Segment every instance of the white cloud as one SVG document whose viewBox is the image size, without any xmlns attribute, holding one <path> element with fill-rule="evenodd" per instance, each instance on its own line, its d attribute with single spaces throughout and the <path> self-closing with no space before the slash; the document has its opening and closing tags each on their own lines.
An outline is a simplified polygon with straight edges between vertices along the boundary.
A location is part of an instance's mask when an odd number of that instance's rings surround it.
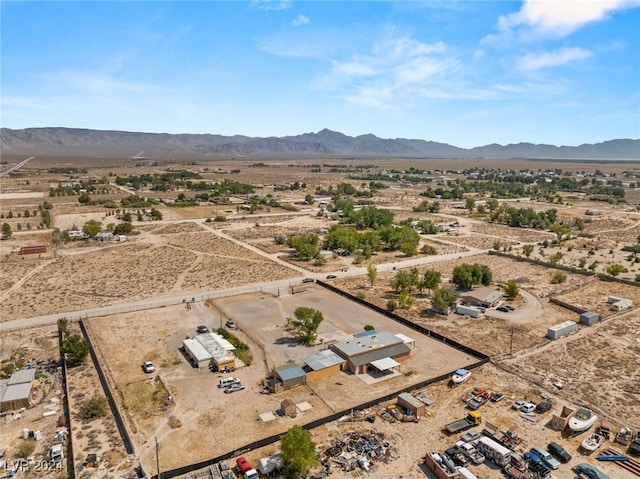
<svg viewBox="0 0 640 479">
<path fill-rule="evenodd" d="M 591 51 L 580 48 L 575 47 L 571 48 L 564 48 L 554 52 L 546 52 L 534 54 L 526 54 L 517 64 L 518 69 L 527 71 L 536 70 L 543 68 L 554 67 L 564 65 L 568 63 L 588 58 L 593 55 Z"/>
<path fill-rule="evenodd" d="M 299 14 L 292 22 L 292 26 L 297 27 L 302 26 L 309 23 L 310 22 L 309 18 L 302 14 Z"/>
<path fill-rule="evenodd" d="M 563 37 L 568 35 L 589 23 L 603 20 L 610 14 L 618 10 L 640 6 L 640 0 L 583 0 L 579 1 L 557 0 L 526 0 L 520 11 L 499 17 L 498 28 L 504 33 L 516 29 L 523 28 L 532 30 L 535 34 L 548 36 Z"/>
<path fill-rule="evenodd" d="M 267 11 L 272 11 L 285 10 L 291 8 L 292 2 L 288 0 L 252 0 L 250 3 L 250 7 L 259 9 Z"/>
</svg>

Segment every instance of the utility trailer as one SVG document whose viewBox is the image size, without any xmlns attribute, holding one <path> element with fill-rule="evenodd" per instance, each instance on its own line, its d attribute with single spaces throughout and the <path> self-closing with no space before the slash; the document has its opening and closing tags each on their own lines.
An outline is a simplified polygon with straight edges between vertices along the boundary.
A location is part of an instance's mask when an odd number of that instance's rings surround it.
<svg viewBox="0 0 640 479">
<path fill-rule="evenodd" d="M 454 434 L 465 431 L 481 423 L 481 418 L 480 414 L 476 411 L 470 411 L 466 417 L 461 419 L 445 425 L 444 430 L 450 434 Z"/>
</svg>

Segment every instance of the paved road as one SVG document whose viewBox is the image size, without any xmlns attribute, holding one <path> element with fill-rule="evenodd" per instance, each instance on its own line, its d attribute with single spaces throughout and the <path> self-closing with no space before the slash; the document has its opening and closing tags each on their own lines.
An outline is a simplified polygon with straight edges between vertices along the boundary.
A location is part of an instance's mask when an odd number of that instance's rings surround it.
<svg viewBox="0 0 640 479">
<path fill-rule="evenodd" d="M 0 172 L 0 177 L 6 176 L 7 175 L 14 171 L 18 170 L 19 169 L 25 165 L 30 161 L 36 157 L 32 156 L 20 162 L 9 169 L 4 171 Z"/>
</svg>

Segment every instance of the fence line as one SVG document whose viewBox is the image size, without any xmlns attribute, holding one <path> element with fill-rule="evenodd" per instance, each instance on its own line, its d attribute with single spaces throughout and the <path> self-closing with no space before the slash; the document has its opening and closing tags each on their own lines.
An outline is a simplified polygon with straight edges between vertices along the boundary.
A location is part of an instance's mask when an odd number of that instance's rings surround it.
<svg viewBox="0 0 640 479">
<path fill-rule="evenodd" d="M 67 429 L 69 433 L 68 435 L 67 452 L 67 473 L 70 479 L 75 479 L 76 476 L 75 471 L 75 467 L 72 436 L 73 438 L 71 419 L 71 414 L 67 376 L 67 365 L 65 356 L 62 352 L 63 340 L 63 331 L 58 328 L 58 334 L 59 346 L 62 363 L 62 384 L 64 392 L 63 405 L 64 409 L 63 413 L 65 417 Z"/>
<path fill-rule="evenodd" d="M 83 320 L 80 320 L 79 324 L 83 337 L 90 343 L 90 355 L 99 378 L 100 383 L 107 399 L 117 427 L 123 442 L 127 454 L 133 454 L 136 452 L 132 441 L 125 426 L 125 423 L 113 395 L 106 376 L 102 368 L 91 340 Z"/>
<path fill-rule="evenodd" d="M 480 360 L 466 367 L 468 369 L 474 369 L 490 361 L 489 356 L 412 322 L 404 318 L 366 301 L 356 297 L 325 282 L 317 281 L 319 285 L 348 299 L 352 300 L 410 328 L 425 335 L 466 353 Z M 310 430 L 336 420 L 354 411 L 359 411 L 393 399 L 401 393 L 414 391 L 425 387 L 431 384 L 448 379 L 452 373 L 446 373 L 399 390 L 386 395 L 329 415 L 301 426 L 306 429 Z M 201 462 L 162 472 L 161 477 L 167 479 L 172 478 L 211 466 L 219 462 L 253 450 L 261 448 L 279 441 L 281 433 L 264 438 L 218 456 Z M 156 474 L 151 479 L 159 479 Z"/>
<path fill-rule="evenodd" d="M 489 254 L 526 262 L 542 266 L 550 267 L 556 269 L 568 271 L 573 273 L 597 278 L 604 281 L 616 282 L 633 286 L 640 287 L 640 282 L 615 277 L 602 273 L 596 273 L 565 265 L 557 264 L 536 259 L 519 256 L 513 254 L 491 250 L 490 249 Z"/>
</svg>

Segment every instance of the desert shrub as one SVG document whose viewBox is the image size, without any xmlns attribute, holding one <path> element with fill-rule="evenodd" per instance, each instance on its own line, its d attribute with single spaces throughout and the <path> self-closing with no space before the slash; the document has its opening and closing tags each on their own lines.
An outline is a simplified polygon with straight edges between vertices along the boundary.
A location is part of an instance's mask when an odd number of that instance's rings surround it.
<svg viewBox="0 0 640 479">
<path fill-rule="evenodd" d="M 553 276 L 551 280 L 551 284 L 557 284 L 564 283 L 567 279 L 567 275 L 561 271 L 557 271 Z"/>
<path fill-rule="evenodd" d="M 88 420 L 100 417 L 106 417 L 108 409 L 108 404 L 106 398 L 98 396 L 94 396 L 86 401 L 80 406 L 78 414 L 80 418 L 84 420 Z"/>
<path fill-rule="evenodd" d="M 21 458 L 26 458 L 30 456 L 34 453 L 36 446 L 36 440 L 32 438 L 26 439 L 21 441 L 18 446 L 16 450 L 16 455 Z"/>
<path fill-rule="evenodd" d="M 371 331 L 375 330 L 375 327 L 369 324 L 368 324 L 364 326 L 364 330 L 367 331 Z"/>
<path fill-rule="evenodd" d="M 394 300 L 389 300 L 386 305 L 388 310 L 391 311 L 395 311 L 397 308 L 397 302 Z"/>
<path fill-rule="evenodd" d="M 364 292 L 360 291 L 358 292 L 357 292 L 355 296 L 359 299 L 364 300 L 366 296 Z"/>
</svg>

